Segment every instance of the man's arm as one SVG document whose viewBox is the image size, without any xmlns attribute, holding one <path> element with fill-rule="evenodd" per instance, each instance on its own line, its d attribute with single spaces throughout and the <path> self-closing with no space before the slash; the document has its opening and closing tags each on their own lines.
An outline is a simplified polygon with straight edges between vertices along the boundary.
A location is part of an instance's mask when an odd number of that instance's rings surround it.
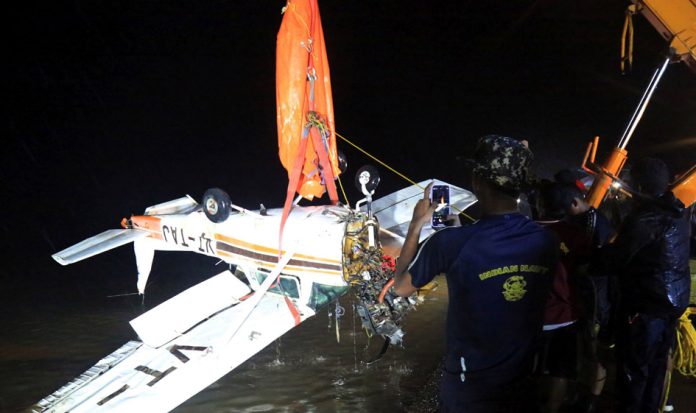
<svg viewBox="0 0 696 413">
<path fill-rule="evenodd" d="M 425 188 L 423 198 L 419 200 L 414 209 L 413 215 L 400 255 L 397 262 L 394 279 L 394 291 L 398 296 L 407 297 L 414 293 L 417 289 L 412 283 L 411 275 L 407 270 L 418 250 L 418 242 L 421 231 L 423 227 L 431 218 L 433 213 L 437 207 L 437 203 L 431 203 L 429 196 L 432 182 Z"/>
</svg>

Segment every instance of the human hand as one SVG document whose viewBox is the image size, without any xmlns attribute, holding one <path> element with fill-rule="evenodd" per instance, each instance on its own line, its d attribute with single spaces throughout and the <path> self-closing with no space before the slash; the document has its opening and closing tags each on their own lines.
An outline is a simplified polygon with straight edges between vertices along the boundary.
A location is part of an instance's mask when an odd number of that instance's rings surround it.
<svg viewBox="0 0 696 413">
<path fill-rule="evenodd" d="M 412 219 L 411 221 L 412 225 L 417 225 L 421 227 L 431 220 L 434 212 L 437 208 L 439 204 L 431 202 L 430 198 L 430 194 L 433 182 L 429 183 L 424 190 L 423 198 L 418 201 L 414 208 Z"/>
</svg>

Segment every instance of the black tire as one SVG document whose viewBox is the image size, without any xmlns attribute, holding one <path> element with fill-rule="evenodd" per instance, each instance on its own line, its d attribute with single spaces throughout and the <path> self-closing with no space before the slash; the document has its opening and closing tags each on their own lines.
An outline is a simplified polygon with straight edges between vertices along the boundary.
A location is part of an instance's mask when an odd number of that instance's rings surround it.
<svg viewBox="0 0 696 413">
<path fill-rule="evenodd" d="M 202 202 L 203 209 L 208 219 L 215 223 L 220 223 L 225 221 L 230 215 L 230 207 L 231 203 L 229 195 L 224 190 L 217 188 L 210 188 L 204 194 Z"/>
<path fill-rule="evenodd" d="M 355 176 L 355 185 L 358 190 L 362 192 L 362 186 L 361 179 L 363 176 L 366 180 L 366 189 L 370 192 L 374 191 L 379 184 L 380 180 L 379 172 L 375 166 L 369 165 L 365 165 L 358 170 Z"/>
</svg>

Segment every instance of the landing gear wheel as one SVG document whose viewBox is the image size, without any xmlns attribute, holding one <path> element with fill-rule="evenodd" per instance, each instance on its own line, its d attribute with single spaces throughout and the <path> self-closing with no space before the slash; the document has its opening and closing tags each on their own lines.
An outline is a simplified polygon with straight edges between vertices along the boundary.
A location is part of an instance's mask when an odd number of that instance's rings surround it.
<svg viewBox="0 0 696 413">
<path fill-rule="evenodd" d="M 231 203 L 229 195 L 223 190 L 218 188 L 210 188 L 204 194 L 202 203 L 204 212 L 209 220 L 215 223 L 220 223 L 225 221 L 230 215 L 230 205 Z"/>
<path fill-rule="evenodd" d="M 371 193 L 376 189 L 380 181 L 380 177 L 377 168 L 371 165 L 365 165 L 358 170 L 355 176 L 355 184 L 357 189 L 362 192 L 362 186 L 364 185 L 367 191 Z"/>
</svg>

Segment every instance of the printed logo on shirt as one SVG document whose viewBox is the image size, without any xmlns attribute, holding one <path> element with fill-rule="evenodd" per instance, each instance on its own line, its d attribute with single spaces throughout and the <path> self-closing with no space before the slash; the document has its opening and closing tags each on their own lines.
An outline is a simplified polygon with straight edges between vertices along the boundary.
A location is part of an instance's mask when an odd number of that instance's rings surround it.
<svg viewBox="0 0 696 413">
<path fill-rule="evenodd" d="M 493 269 L 480 274 L 479 275 L 480 280 L 485 280 L 489 278 L 504 274 L 515 273 L 519 272 L 519 265 L 509 265 L 511 266 L 506 266 Z"/>
<path fill-rule="evenodd" d="M 517 301 L 523 298 L 527 291 L 525 288 L 527 283 L 523 276 L 515 275 L 510 277 L 505 281 L 503 285 L 503 289 L 502 293 L 505 299 L 512 302 Z"/>
<path fill-rule="evenodd" d="M 512 273 L 517 273 L 521 272 L 526 273 L 535 273 L 544 274 L 548 272 L 548 268 L 544 266 L 536 265 L 531 265 L 524 264 L 520 265 L 511 265 L 492 269 L 479 274 L 479 278 L 481 281 L 500 275 Z"/>
</svg>

